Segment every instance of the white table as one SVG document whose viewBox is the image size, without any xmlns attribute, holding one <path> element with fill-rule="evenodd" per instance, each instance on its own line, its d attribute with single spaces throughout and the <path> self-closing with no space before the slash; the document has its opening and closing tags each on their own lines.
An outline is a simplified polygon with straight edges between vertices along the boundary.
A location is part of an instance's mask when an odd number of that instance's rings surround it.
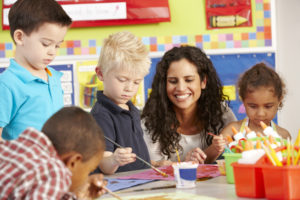
<svg viewBox="0 0 300 200">
<path fill-rule="evenodd" d="M 196 194 L 198 195 L 212 197 L 220 199 L 238 199 L 245 200 L 251 198 L 243 198 L 236 196 L 235 189 L 235 184 L 228 184 L 226 180 L 226 176 L 218 176 L 220 177 L 212 178 L 207 180 L 201 181 L 196 181 L 196 188 L 188 189 L 166 188 L 164 189 L 148 190 L 136 192 L 132 192 L 133 190 L 142 189 L 165 186 L 170 185 L 175 185 L 175 181 L 156 181 L 136 186 L 116 192 L 120 197 L 130 196 L 134 195 L 147 194 L 160 193 L 164 192 L 169 193 L 179 191 L 192 194 Z M 135 171 L 119 173 L 109 176 L 104 176 L 110 178 L 116 178 L 134 173 L 140 172 L 141 170 Z M 110 194 L 106 194 L 99 199 L 106 197 L 110 197 Z"/>
</svg>

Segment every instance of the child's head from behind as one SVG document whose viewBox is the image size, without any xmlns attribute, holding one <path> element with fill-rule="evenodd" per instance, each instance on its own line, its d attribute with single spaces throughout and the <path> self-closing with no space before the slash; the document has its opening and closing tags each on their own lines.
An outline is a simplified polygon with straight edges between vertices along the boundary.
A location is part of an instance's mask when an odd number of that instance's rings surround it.
<svg viewBox="0 0 300 200">
<path fill-rule="evenodd" d="M 105 146 L 102 130 L 92 116 L 78 107 L 64 107 L 47 120 L 42 129 L 42 132 L 45 133 L 52 143 L 61 159 L 72 172 L 72 185 L 70 189 L 72 192 L 82 185 L 87 178 L 90 172 L 92 172 L 98 165 L 102 158 Z"/>
<path fill-rule="evenodd" d="M 263 63 L 258 63 L 245 72 L 240 78 L 238 82 L 239 95 L 243 102 L 246 110 L 247 115 L 252 122 L 259 125 L 259 121 L 263 121 L 268 124 L 275 116 L 277 112 L 278 108 L 282 108 L 282 103 L 285 93 L 285 85 L 279 75 L 271 68 L 267 66 Z"/>
<path fill-rule="evenodd" d="M 140 84 L 144 77 L 148 73 L 150 66 L 150 60 L 146 46 L 142 42 L 142 41 L 135 36 L 129 32 L 118 32 L 111 35 L 106 39 L 104 40 L 103 45 L 101 49 L 100 57 L 96 68 L 96 72 L 100 80 L 103 81 L 104 89 L 104 94 L 107 96 L 117 104 L 120 105 L 124 104 L 133 97 L 136 93 Z"/>
<path fill-rule="evenodd" d="M 43 70 L 55 58 L 57 50 L 64 39 L 66 33 L 72 21 L 59 4 L 54 0 L 19 0 L 10 8 L 9 15 L 10 33 L 14 42 L 16 45 L 16 53 L 15 58 L 18 63 L 30 71 L 33 70 Z"/>
</svg>

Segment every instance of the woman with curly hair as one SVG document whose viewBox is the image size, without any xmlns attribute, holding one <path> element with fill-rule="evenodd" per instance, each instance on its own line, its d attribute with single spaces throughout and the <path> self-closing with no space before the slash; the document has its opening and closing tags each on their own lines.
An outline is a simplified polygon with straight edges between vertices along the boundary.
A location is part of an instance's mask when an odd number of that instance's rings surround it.
<svg viewBox="0 0 300 200">
<path fill-rule="evenodd" d="M 153 165 L 158 166 L 167 165 L 177 161 L 176 151 L 178 151 L 182 161 L 195 161 L 199 163 L 213 163 L 224 150 L 225 142 L 223 136 L 219 134 L 223 127 L 236 119 L 233 113 L 226 103 L 227 98 L 222 91 L 222 84 L 210 59 L 199 48 L 190 46 L 183 46 L 181 47 L 176 47 L 166 52 L 161 61 L 158 63 L 152 85 L 152 92 L 143 110 L 142 117 L 145 131 L 144 137 L 149 150 L 151 160 Z"/>
</svg>

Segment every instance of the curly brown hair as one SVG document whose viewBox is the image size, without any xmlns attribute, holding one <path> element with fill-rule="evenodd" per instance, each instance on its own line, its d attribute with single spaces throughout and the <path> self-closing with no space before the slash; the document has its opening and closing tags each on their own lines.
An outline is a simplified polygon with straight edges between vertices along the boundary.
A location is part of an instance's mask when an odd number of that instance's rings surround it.
<svg viewBox="0 0 300 200">
<path fill-rule="evenodd" d="M 274 89 L 274 93 L 278 98 L 281 101 L 278 108 L 282 108 L 283 104 L 282 101 L 286 93 L 285 85 L 283 81 L 280 77 L 273 69 L 269 67 L 264 63 L 258 63 L 252 67 L 242 74 L 238 81 L 239 96 L 240 96 L 242 100 L 244 100 L 249 92 L 251 92 L 257 88 L 260 87 L 273 87 Z"/>
<path fill-rule="evenodd" d="M 179 143 L 181 137 L 177 130 L 180 124 L 176 117 L 172 102 L 168 98 L 166 90 L 167 78 L 167 72 L 171 63 L 184 59 L 195 65 L 201 80 L 206 79 L 206 88 L 201 90 L 201 95 L 197 103 L 197 114 L 198 122 L 203 129 L 204 133 L 203 137 L 209 146 L 211 143 L 212 137 L 207 134 L 209 132 L 213 132 L 218 135 L 224 124 L 222 116 L 227 106 L 221 103 L 229 98 L 223 94 L 221 82 L 211 61 L 203 51 L 197 47 L 187 46 L 182 46 L 180 47 L 175 47 L 164 54 L 161 60 L 157 65 L 155 74 L 152 85 L 152 91 L 149 98 L 146 103 L 142 113 L 142 118 L 145 122 L 145 126 L 151 135 L 152 142 L 160 142 L 160 149 L 162 153 L 170 158 L 171 153 L 174 153 L 176 148 L 178 149 L 182 149 Z"/>
</svg>

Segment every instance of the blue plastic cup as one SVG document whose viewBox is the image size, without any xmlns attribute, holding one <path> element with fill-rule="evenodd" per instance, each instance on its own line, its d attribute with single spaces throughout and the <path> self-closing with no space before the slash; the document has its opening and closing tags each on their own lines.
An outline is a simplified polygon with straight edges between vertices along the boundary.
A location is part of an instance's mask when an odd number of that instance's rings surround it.
<svg viewBox="0 0 300 200">
<path fill-rule="evenodd" d="M 197 170 L 198 164 L 190 162 L 182 162 L 174 164 L 173 165 L 174 175 L 176 183 L 176 187 L 179 188 L 191 188 L 196 187 L 196 184 L 195 184 L 197 177 Z"/>
</svg>

